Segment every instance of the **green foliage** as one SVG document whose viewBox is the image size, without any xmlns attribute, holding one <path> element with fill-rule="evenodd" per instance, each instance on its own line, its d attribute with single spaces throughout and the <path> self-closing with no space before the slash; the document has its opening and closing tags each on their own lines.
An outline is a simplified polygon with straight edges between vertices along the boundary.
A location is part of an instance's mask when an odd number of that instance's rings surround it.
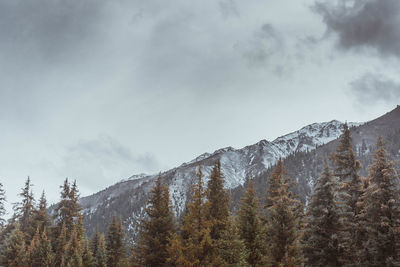
<svg viewBox="0 0 400 267">
<path fill-rule="evenodd" d="M 389 156 L 386 151 L 380 135 L 377 142 L 377 148 L 375 152 L 373 164 L 369 167 L 368 185 L 363 194 L 359 203 L 360 213 L 358 214 L 360 233 L 363 234 L 359 244 L 358 255 L 359 261 L 361 265 L 379 266 L 396 266 L 399 262 L 399 244 L 400 214 L 399 191 L 398 187 L 399 183 L 399 178 L 394 167 L 394 162 L 388 160 Z"/>
<path fill-rule="evenodd" d="M 357 215 L 359 211 L 357 204 L 362 192 L 362 182 L 358 173 L 361 168 L 361 164 L 356 158 L 352 146 L 352 139 L 346 123 L 343 132 L 340 138 L 338 147 L 331 157 L 334 164 L 334 175 L 339 179 L 339 184 L 336 196 L 337 196 L 339 222 L 341 231 L 338 232 L 339 249 L 340 253 L 339 260 L 340 264 L 345 265 L 352 265 L 356 260 L 356 253 L 354 253 L 357 249 L 356 239 L 357 219 Z"/>
<path fill-rule="evenodd" d="M 107 252 L 105 242 L 104 235 L 96 231 L 95 235 L 92 240 L 92 244 L 91 247 L 94 259 L 94 263 L 93 266 L 96 267 L 107 267 Z"/>
<path fill-rule="evenodd" d="M 8 236 L 5 241 L 1 246 L 0 264 L 1 266 L 20 267 L 27 266 L 27 260 L 28 262 L 27 254 L 24 237 L 24 233 L 20 230 L 20 226 L 17 224 L 14 229 Z"/>
<path fill-rule="evenodd" d="M 339 221 L 334 195 L 337 189 L 337 179 L 332 175 L 327 163 L 325 161 L 324 169 L 321 175 L 316 181 L 314 187 L 314 191 L 307 209 L 306 225 L 303 238 L 304 245 L 303 248 L 307 266 L 330 266 L 334 267 L 339 266 L 339 250 L 338 243 Z"/>
<path fill-rule="evenodd" d="M 155 187 L 151 190 L 147 208 L 146 209 L 146 218 L 142 220 L 140 230 L 140 237 L 137 248 L 138 253 L 137 258 L 138 262 L 145 266 L 167 266 L 166 263 L 168 257 L 167 248 L 170 239 L 175 230 L 174 217 L 170 203 L 168 187 L 162 185 L 161 179 L 161 175 L 158 176 Z"/>
<path fill-rule="evenodd" d="M 244 197 L 241 202 L 240 208 L 238 212 L 237 222 L 237 226 L 240 238 L 243 240 L 246 249 L 247 255 L 246 259 L 248 264 L 253 267 L 258 266 L 262 266 L 266 250 L 265 243 L 263 227 L 260 218 L 258 201 L 254 187 L 253 181 L 250 181 Z"/>
<path fill-rule="evenodd" d="M 18 195 L 22 198 L 21 202 L 14 203 L 14 216 L 19 223 L 20 227 L 20 230 L 24 233 L 26 242 L 32 238 L 34 234 L 36 229 L 32 221 L 32 218 L 35 210 L 34 205 L 34 198 L 31 187 L 32 186 L 29 175 L 26 181 L 24 188 L 20 189 L 23 191 Z"/>
<path fill-rule="evenodd" d="M 268 181 L 270 188 L 267 197 L 267 214 L 266 219 L 267 235 L 268 263 L 272 266 L 277 267 L 282 265 L 290 267 L 303 265 L 303 259 L 301 251 L 300 243 L 302 220 L 302 206 L 299 200 L 296 199 L 290 189 L 293 184 L 287 175 L 281 160 L 279 160 L 276 167 Z"/>
<path fill-rule="evenodd" d="M 126 250 L 124 240 L 124 232 L 122 226 L 122 222 L 120 218 L 118 224 L 115 216 L 114 216 L 111 224 L 108 230 L 107 235 L 107 240 L 106 244 L 107 250 L 108 267 L 117 267 L 122 265 L 125 260 L 126 255 Z"/>
<path fill-rule="evenodd" d="M 226 229 L 229 222 L 229 218 L 230 214 L 229 209 L 229 193 L 223 188 L 224 184 L 224 179 L 223 175 L 221 171 L 221 166 L 220 161 L 217 161 L 212 170 L 208 184 L 207 188 L 206 217 L 210 224 L 210 235 L 213 240 L 218 240 Z"/>
</svg>

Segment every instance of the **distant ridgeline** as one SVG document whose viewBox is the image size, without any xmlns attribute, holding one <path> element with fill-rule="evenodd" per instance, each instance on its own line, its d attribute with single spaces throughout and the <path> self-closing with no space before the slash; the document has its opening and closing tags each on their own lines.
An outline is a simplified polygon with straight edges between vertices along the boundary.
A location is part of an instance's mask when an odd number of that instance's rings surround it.
<svg viewBox="0 0 400 267">
<path fill-rule="evenodd" d="M 376 119 L 363 124 L 331 122 L 310 125 L 270 142 L 264 140 L 241 149 L 228 148 L 205 154 L 190 162 L 156 176 L 139 176 L 123 181 L 93 195 L 79 199 L 77 184 L 66 181 L 62 187 L 60 202 L 52 207 L 49 216 L 45 196 L 35 205 L 28 179 L 21 193 L 21 202 L 15 205 L 15 215 L 7 222 L 1 220 L 0 249 L 0 266 L 325 266 L 398 266 L 400 262 L 400 203 L 398 187 L 399 164 L 393 161 L 400 159 L 400 106 L 392 111 Z M 0 185 L 0 216 L 3 215 L 4 191 Z"/>
</svg>

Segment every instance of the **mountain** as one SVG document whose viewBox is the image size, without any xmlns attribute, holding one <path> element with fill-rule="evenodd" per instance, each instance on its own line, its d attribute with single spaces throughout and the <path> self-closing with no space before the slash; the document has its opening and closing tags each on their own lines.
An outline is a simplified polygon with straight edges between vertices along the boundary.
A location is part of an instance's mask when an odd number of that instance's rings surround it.
<svg viewBox="0 0 400 267">
<path fill-rule="evenodd" d="M 225 186 L 230 189 L 232 197 L 232 209 L 235 209 L 243 191 L 243 186 L 248 179 L 254 179 L 258 191 L 261 197 L 266 189 L 267 185 L 265 181 L 272 167 L 279 158 L 283 159 L 291 178 L 295 179 L 297 183 L 295 190 L 305 203 L 310 194 L 314 180 L 318 177 L 323 161 L 335 148 L 344 123 L 334 120 L 329 122 L 311 124 L 297 131 L 278 138 L 271 142 L 262 140 L 255 144 L 239 149 L 229 147 L 217 150 L 212 153 L 205 153 L 194 159 L 177 167 L 162 173 L 163 182 L 169 185 L 172 204 L 177 215 L 183 211 L 191 184 L 197 169 L 201 166 L 206 183 L 213 165 L 217 160 L 221 160 L 221 167 L 225 177 Z M 96 228 L 104 232 L 114 214 L 120 215 L 131 240 L 135 239 L 138 220 L 143 216 L 148 194 L 153 186 L 157 175 L 145 175 L 141 174 L 127 179 L 90 196 L 84 197 L 80 200 L 85 216 L 84 222 L 88 235 L 92 235 Z M 361 157 L 364 164 L 370 162 L 370 153 L 373 149 L 378 133 L 381 132 L 390 145 L 391 149 L 398 149 L 393 154 L 395 158 L 400 158 L 400 106 L 396 109 L 375 120 L 363 124 L 357 123 L 349 123 L 352 133 L 357 154 Z"/>
</svg>

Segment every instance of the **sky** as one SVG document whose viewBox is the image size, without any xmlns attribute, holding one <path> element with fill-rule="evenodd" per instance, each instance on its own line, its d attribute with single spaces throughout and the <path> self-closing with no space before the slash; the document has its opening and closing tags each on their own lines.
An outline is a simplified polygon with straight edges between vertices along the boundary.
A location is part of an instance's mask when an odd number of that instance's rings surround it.
<svg viewBox="0 0 400 267">
<path fill-rule="evenodd" d="M 60 186 L 65 178 L 76 179 L 82 196 L 91 194 L 134 174 L 164 171 L 191 160 L 200 154 L 228 146 L 239 148 L 265 139 L 270 140 L 312 123 L 333 120 L 364 122 L 375 118 L 395 108 L 400 102 L 400 31 L 400 1 L 396 0 L 191 0 L 79 0 L 0 0 L 0 180 L 6 191 L 9 208 L 15 202 L 27 176 L 31 177 L 36 198 L 45 189 L 49 201 L 53 203 L 58 199 Z"/>
</svg>

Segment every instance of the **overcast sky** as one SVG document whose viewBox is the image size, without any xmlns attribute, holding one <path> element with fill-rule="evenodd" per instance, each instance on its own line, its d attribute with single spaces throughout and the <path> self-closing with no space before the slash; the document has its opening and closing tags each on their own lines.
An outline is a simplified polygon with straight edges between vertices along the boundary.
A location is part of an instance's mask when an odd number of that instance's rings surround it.
<svg viewBox="0 0 400 267">
<path fill-rule="evenodd" d="M 138 173 L 154 173 L 177 166 L 205 152 L 228 146 L 239 148 L 264 139 L 270 140 L 311 123 L 333 120 L 366 121 L 384 114 L 400 103 L 400 31 L 400 0 L 320 0 L 219 0 L 78 0 L 0 0 L 0 180 L 4 185 L 9 203 L 17 201 L 17 195 L 27 176 L 31 177 L 37 197 L 44 188 L 51 203 L 58 199 L 59 186 L 66 177 L 77 179 L 82 195 L 94 193 L 122 179 Z"/>
</svg>

